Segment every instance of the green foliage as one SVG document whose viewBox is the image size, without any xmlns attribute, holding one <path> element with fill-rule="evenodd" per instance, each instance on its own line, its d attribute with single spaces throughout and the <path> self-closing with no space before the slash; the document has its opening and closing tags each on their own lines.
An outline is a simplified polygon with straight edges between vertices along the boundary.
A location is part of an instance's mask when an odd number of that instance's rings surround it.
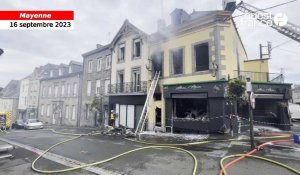
<svg viewBox="0 0 300 175">
<path fill-rule="evenodd" d="M 228 86 L 228 98 L 232 100 L 236 100 L 243 99 L 245 97 L 246 83 L 245 81 L 237 79 L 232 79 L 234 80 L 230 80 Z"/>
<path fill-rule="evenodd" d="M 102 97 L 94 97 L 92 104 L 91 103 L 91 108 L 89 109 L 99 112 L 103 111 L 102 110 Z"/>
</svg>

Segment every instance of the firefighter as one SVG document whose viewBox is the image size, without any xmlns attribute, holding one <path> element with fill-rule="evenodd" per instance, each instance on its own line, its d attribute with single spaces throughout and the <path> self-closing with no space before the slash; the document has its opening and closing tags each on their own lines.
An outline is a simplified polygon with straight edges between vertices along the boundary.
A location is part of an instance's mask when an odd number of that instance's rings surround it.
<svg viewBox="0 0 300 175">
<path fill-rule="evenodd" d="M 110 126 L 115 127 L 115 123 L 116 113 L 115 115 L 114 110 L 111 110 L 110 119 Z"/>
</svg>

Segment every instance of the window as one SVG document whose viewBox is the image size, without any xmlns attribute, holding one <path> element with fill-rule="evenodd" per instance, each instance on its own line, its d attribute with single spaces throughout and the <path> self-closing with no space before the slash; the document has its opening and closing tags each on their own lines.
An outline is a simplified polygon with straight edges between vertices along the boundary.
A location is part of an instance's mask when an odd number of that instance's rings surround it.
<svg viewBox="0 0 300 175">
<path fill-rule="evenodd" d="M 50 105 L 47 105 L 47 109 L 46 114 L 47 117 L 50 117 Z"/>
<path fill-rule="evenodd" d="M 87 81 L 87 96 L 90 96 L 91 94 L 91 81 Z"/>
<path fill-rule="evenodd" d="M 77 83 L 74 83 L 73 92 L 73 96 L 76 97 L 77 95 Z"/>
<path fill-rule="evenodd" d="M 74 104 L 72 107 L 72 115 L 71 119 L 74 120 L 75 120 L 76 116 L 76 108 Z"/>
<path fill-rule="evenodd" d="M 101 58 L 98 58 L 97 61 L 97 71 L 101 71 Z"/>
<path fill-rule="evenodd" d="M 40 115 L 43 116 L 44 112 L 44 105 L 42 103 L 41 107 L 41 111 Z"/>
<path fill-rule="evenodd" d="M 68 73 L 72 73 L 72 67 L 70 66 L 68 70 Z"/>
<path fill-rule="evenodd" d="M 88 73 L 92 73 L 93 61 L 89 61 L 88 64 Z"/>
<path fill-rule="evenodd" d="M 54 70 L 50 71 L 50 77 L 53 77 L 54 73 L 53 71 Z"/>
<path fill-rule="evenodd" d="M 64 97 L 65 93 L 65 85 L 62 85 L 61 90 L 61 96 Z"/>
<path fill-rule="evenodd" d="M 163 64 L 164 52 L 157 52 L 153 54 L 151 58 L 152 58 L 153 72 L 153 77 L 155 74 L 155 72 L 160 72 L 160 76 L 163 76 Z"/>
<path fill-rule="evenodd" d="M 54 86 L 54 96 L 57 97 L 58 97 L 58 86 L 56 86 L 58 85 Z"/>
<path fill-rule="evenodd" d="M 141 56 L 141 44 L 140 39 L 135 39 L 133 42 L 133 58 L 137 58 Z"/>
<path fill-rule="evenodd" d="M 45 97 L 46 97 L 46 87 L 43 87 L 42 96 Z"/>
<path fill-rule="evenodd" d="M 132 86 L 131 88 L 132 92 L 139 92 L 141 89 L 141 83 L 140 79 L 141 75 L 140 68 L 136 68 L 132 70 Z"/>
<path fill-rule="evenodd" d="M 105 80 L 105 94 L 108 94 L 109 90 L 109 88 L 110 80 Z"/>
<path fill-rule="evenodd" d="M 172 70 L 174 75 L 179 74 L 183 74 L 183 49 L 181 48 L 179 49 L 175 49 L 171 51 L 172 66 Z"/>
<path fill-rule="evenodd" d="M 101 80 L 96 80 L 96 94 L 99 95 L 101 90 Z"/>
<path fill-rule="evenodd" d="M 65 118 L 68 119 L 69 115 L 69 107 L 70 106 L 66 105 L 65 110 Z"/>
<path fill-rule="evenodd" d="M 119 45 L 118 54 L 118 62 L 124 62 L 125 58 L 125 44 L 121 44 Z"/>
<path fill-rule="evenodd" d="M 117 75 L 117 92 L 123 92 L 124 88 L 124 71 L 119 71 Z"/>
<path fill-rule="evenodd" d="M 71 85 L 69 84 L 67 84 L 67 96 L 71 96 Z"/>
<path fill-rule="evenodd" d="M 196 72 L 201 71 L 209 70 L 209 48 L 208 43 L 203 43 L 205 44 L 199 44 L 194 46 L 195 62 L 195 70 Z"/>
<path fill-rule="evenodd" d="M 106 69 L 110 69 L 111 67 L 111 55 L 107 55 L 106 58 Z"/>
<path fill-rule="evenodd" d="M 48 96 L 49 98 L 52 94 L 52 88 L 53 87 L 49 86 L 48 92 Z"/>
</svg>

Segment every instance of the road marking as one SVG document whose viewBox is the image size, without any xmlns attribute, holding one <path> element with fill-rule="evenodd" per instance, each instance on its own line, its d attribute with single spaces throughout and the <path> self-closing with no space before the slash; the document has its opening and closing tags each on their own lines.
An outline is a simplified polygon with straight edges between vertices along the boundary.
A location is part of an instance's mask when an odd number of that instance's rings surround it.
<svg viewBox="0 0 300 175">
<path fill-rule="evenodd" d="M 72 159 L 56 154 L 48 152 L 42 157 L 54 162 L 70 167 L 75 167 L 83 165 L 85 165 L 85 163 Z M 34 147 L 9 140 L 4 138 L 0 138 L 0 140 L 8 143 L 25 149 L 35 153 L 41 155 L 44 151 Z M 92 172 L 96 174 L 113 175 L 120 175 L 120 173 L 115 172 L 96 167 L 87 167 L 82 169 Z"/>
</svg>

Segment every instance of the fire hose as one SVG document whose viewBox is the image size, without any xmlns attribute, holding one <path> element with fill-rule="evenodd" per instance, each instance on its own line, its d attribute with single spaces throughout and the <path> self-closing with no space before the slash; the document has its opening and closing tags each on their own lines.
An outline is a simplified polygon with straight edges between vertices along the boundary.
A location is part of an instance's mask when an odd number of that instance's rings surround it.
<svg viewBox="0 0 300 175">
<path fill-rule="evenodd" d="M 198 161 L 195 155 L 191 152 L 186 149 L 181 148 L 177 146 L 188 146 L 205 144 L 223 141 L 231 141 L 239 139 L 217 140 L 208 140 L 197 142 L 186 143 L 172 144 L 166 144 L 154 143 L 139 141 L 132 139 L 125 139 L 127 140 L 150 146 L 147 146 L 131 150 L 125 152 L 104 160 L 99 161 L 74 167 L 57 170 L 42 170 L 35 167 L 36 162 L 48 152 L 55 147 L 67 142 L 72 141 L 79 138 L 83 136 L 88 136 L 99 135 L 100 133 L 77 134 L 71 133 L 59 132 L 52 129 L 53 133 L 65 135 L 74 136 L 74 137 L 55 144 L 47 149 L 35 159 L 32 163 L 32 169 L 37 172 L 45 174 L 50 174 L 67 172 L 76 170 L 92 166 L 100 165 L 130 154 L 134 152 L 150 149 L 160 148 L 165 149 L 170 149 L 182 151 L 192 157 L 194 164 L 192 172 L 193 175 L 197 174 L 198 165 Z M 221 161 L 221 169 L 220 174 L 225 173 L 223 174 L 227 175 L 225 170 L 232 164 L 223 166 L 223 161 L 230 158 L 239 156 L 243 158 L 248 157 L 268 161 L 280 166 L 284 167 L 293 172 L 300 174 L 299 171 L 288 166 L 273 160 L 262 157 L 251 155 L 256 151 L 253 150 L 246 155 L 242 154 L 233 155 L 224 157 Z M 267 137 L 260 137 L 256 139 L 264 139 L 283 138 L 290 137 L 290 135 L 283 135 Z M 266 142 L 258 147 L 261 148 L 271 142 Z"/>
</svg>

